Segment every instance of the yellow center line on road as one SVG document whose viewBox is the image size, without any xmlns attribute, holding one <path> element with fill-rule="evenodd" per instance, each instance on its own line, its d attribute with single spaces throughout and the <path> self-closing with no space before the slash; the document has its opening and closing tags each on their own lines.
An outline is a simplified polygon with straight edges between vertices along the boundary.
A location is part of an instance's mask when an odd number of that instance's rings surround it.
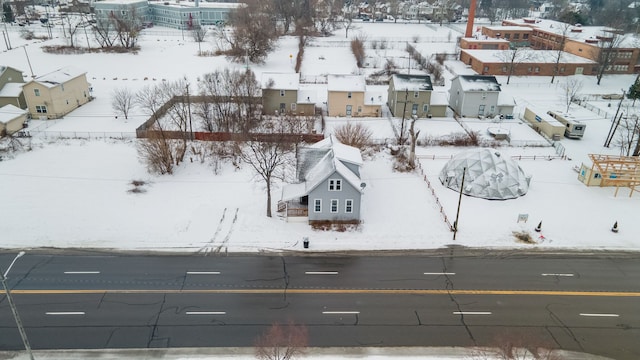
<svg viewBox="0 0 640 360">
<path fill-rule="evenodd" d="M 10 292 L 17 295 L 49 294 L 53 295 L 84 294 L 253 294 L 257 295 L 264 294 L 280 294 L 286 291 L 287 294 L 312 294 L 316 295 L 329 294 L 334 294 L 397 295 L 504 295 L 527 296 L 531 295 L 554 296 L 586 296 L 609 297 L 640 297 L 640 292 L 598 291 L 562 291 L 540 290 L 462 290 L 418 289 L 285 289 L 198 289 L 188 290 L 154 289 L 149 290 L 135 289 L 122 289 L 106 290 L 94 289 L 88 290 L 84 289 L 40 290 L 23 290 L 15 289 Z M 0 294 L 5 294 L 3 290 Z"/>
</svg>

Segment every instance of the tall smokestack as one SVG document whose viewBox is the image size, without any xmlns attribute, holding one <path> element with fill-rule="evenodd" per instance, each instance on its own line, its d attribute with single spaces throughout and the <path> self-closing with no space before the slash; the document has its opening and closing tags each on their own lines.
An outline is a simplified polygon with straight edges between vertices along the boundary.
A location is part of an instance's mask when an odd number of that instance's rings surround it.
<svg viewBox="0 0 640 360">
<path fill-rule="evenodd" d="M 475 14 L 476 6 L 476 0 L 471 0 L 470 5 L 467 24 L 465 35 L 468 38 L 472 36 L 473 32 Z"/>
</svg>

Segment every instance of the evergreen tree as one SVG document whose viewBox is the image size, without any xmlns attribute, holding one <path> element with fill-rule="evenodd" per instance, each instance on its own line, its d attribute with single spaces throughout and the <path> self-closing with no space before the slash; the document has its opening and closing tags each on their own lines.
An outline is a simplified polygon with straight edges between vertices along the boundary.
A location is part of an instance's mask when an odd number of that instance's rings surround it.
<svg viewBox="0 0 640 360">
<path fill-rule="evenodd" d="M 634 100 L 633 104 L 635 107 L 635 101 L 640 98 L 640 74 L 636 79 L 636 80 L 630 87 L 627 94 L 627 97 Z"/>
<path fill-rule="evenodd" d="M 13 11 L 10 4 L 8 2 L 4 2 L 3 5 L 3 21 L 6 22 L 12 23 L 15 19 L 14 16 Z"/>
</svg>

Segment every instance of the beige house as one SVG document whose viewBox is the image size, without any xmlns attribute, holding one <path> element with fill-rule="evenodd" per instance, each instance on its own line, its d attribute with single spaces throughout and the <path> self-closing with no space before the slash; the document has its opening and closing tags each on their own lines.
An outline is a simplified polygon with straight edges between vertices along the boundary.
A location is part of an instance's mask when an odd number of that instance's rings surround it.
<svg viewBox="0 0 640 360">
<path fill-rule="evenodd" d="M 388 106 L 393 116 L 398 117 L 403 117 L 403 111 L 405 118 L 410 118 L 414 116 L 420 118 L 436 116 L 444 118 L 448 104 L 432 104 L 432 97 L 433 89 L 430 76 L 424 75 L 394 74 L 391 78 L 388 90 Z"/>
<path fill-rule="evenodd" d="M 381 109 L 383 102 L 383 93 L 372 91 L 368 91 L 366 86 L 365 77 L 360 75 L 329 75 L 327 81 L 327 88 L 328 92 L 327 99 L 327 108 L 328 116 L 367 117 L 377 117 L 381 116 Z"/>
<path fill-rule="evenodd" d="M 295 115 L 315 115 L 316 92 L 313 90 L 301 90 L 299 82 L 299 73 L 263 73 L 261 81 L 262 95 L 263 114 L 268 115 L 288 114 Z"/>
<path fill-rule="evenodd" d="M 90 87 L 86 77 L 86 72 L 80 70 L 72 67 L 66 67 L 36 78 L 23 85 L 23 91 L 28 107 L 28 111 L 31 117 L 35 119 L 49 119 L 60 118 L 69 113 L 78 107 L 88 102 L 92 99 L 90 93 Z"/>
<path fill-rule="evenodd" d="M 27 107 L 26 101 L 22 91 L 22 86 L 25 82 L 23 76 L 22 71 L 6 66 L 0 66 L 0 107 L 11 104 L 19 108 L 24 109 Z"/>
<path fill-rule="evenodd" d="M 27 111 L 10 104 L 0 107 L 0 137 L 3 137 L 7 135 L 10 135 L 24 128 L 24 124 L 26 123 L 27 119 Z"/>
</svg>

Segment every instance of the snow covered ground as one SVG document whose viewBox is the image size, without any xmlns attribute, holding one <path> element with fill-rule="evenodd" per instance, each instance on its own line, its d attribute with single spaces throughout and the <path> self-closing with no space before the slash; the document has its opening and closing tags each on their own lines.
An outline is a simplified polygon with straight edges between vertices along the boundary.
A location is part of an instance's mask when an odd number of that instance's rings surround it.
<svg viewBox="0 0 640 360">
<path fill-rule="evenodd" d="M 53 41 L 26 41 L 18 38 L 18 27 L 8 29 L 14 46 L 25 45 L 34 74 L 40 75 L 71 64 L 87 71 L 96 99 L 60 120 L 47 122 L 32 121 L 29 130 L 47 127 L 46 139 L 42 134 L 33 138 L 34 150 L 0 161 L 0 228 L 2 248 L 79 247 L 197 252 L 207 250 L 260 252 L 267 251 L 302 250 L 301 238 L 310 237 L 312 251 L 400 249 L 429 249 L 453 245 L 496 248 L 562 248 L 640 250 L 638 210 L 640 195 L 630 196 L 627 188 L 614 197 L 614 188 L 588 188 L 578 181 L 574 167 L 588 160 L 587 153 L 619 154 L 619 149 L 601 147 L 612 120 L 572 104 L 588 124 L 584 140 L 561 139 L 569 160 L 520 160 L 520 166 L 533 177 L 528 195 L 515 200 L 493 201 L 463 197 L 456 241 L 442 217 L 455 218 L 458 194 L 442 186 L 436 177 L 448 157 L 466 149 L 451 147 L 418 147 L 423 173 L 396 173 L 391 170 L 392 161 L 386 150 L 367 157 L 361 173 L 366 186 L 363 198 L 363 223 L 358 230 L 346 232 L 315 232 L 307 224 L 285 222 L 280 217 L 266 218 L 264 185 L 246 168 L 224 167 L 216 174 L 211 163 L 186 162 L 171 176 L 150 176 L 136 154 L 135 139 L 109 140 L 110 136 L 130 138 L 145 117 L 138 109 L 128 121 L 116 117 L 110 105 L 110 95 L 114 88 L 125 87 L 135 91 L 155 82 L 185 77 L 195 83 L 202 74 L 226 67 L 242 68 L 246 65 L 230 63 L 223 57 L 197 57 L 198 45 L 179 31 L 156 28 L 142 34 L 138 54 L 51 55 L 41 52 L 40 45 L 65 43 L 61 33 Z M 442 40 L 450 37 L 451 28 L 420 24 L 360 23 L 350 34 L 365 33 L 368 41 L 385 39 L 393 56 L 401 57 L 404 43 L 418 37 L 426 42 L 416 44 L 421 51 L 451 52 L 454 46 Z M 352 74 L 356 64 L 345 42 L 344 30 L 338 30 L 332 38 L 314 40 L 306 50 L 302 71 L 303 77 L 335 73 Z M 547 77 L 512 77 L 509 85 L 500 77 L 504 91 L 516 97 L 518 116 L 527 104 L 562 107 L 562 77 L 552 85 Z M 289 72 L 293 69 L 297 47 L 296 37 L 282 38 L 276 51 L 261 65 L 249 65 L 259 79 L 262 72 Z M 494 124 L 491 120 L 463 119 L 467 127 L 485 134 L 487 127 L 508 128 L 516 145 L 545 141 L 517 118 Z M 598 87 L 595 78 L 581 76 L 584 94 L 619 93 L 630 86 L 635 76 L 606 76 Z M 418 120 L 421 137 L 437 137 L 465 130 L 452 118 Z M 369 125 L 377 142 L 393 142 L 394 133 L 389 118 L 351 119 Z M 554 147 L 505 146 L 497 150 L 506 156 L 555 156 Z M 1 53 L 0 63 L 23 70 L 28 77 L 32 74 L 21 46 Z M 539 244 L 529 245 L 517 243 L 512 231 L 530 231 Z M 462 62 L 446 61 L 448 80 L 455 74 L 470 71 Z M 55 140 L 56 135 L 88 133 L 96 140 Z M 615 111 L 617 100 L 594 102 L 596 107 Z M 131 193 L 133 179 L 146 181 L 143 193 Z M 327 132 L 348 120 L 341 118 L 327 118 Z M 325 84 L 304 85 L 316 89 L 321 101 L 326 101 Z M 201 45 L 204 50 L 215 50 L 212 39 Z M 616 235 L 609 230 L 616 220 L 621 230 Z M 528 214 L 530 221 L 517 223 L 519 214 Z M 542 233 L 531 231 L 542 220 Z M 427 187 L 424 176 L 432 183 L 433 192 Z M 279 185 L 274 191 L 274 199 L 279 198 Z M 385 56 L 380 49 L 372 53 Z"/>
</svg>

